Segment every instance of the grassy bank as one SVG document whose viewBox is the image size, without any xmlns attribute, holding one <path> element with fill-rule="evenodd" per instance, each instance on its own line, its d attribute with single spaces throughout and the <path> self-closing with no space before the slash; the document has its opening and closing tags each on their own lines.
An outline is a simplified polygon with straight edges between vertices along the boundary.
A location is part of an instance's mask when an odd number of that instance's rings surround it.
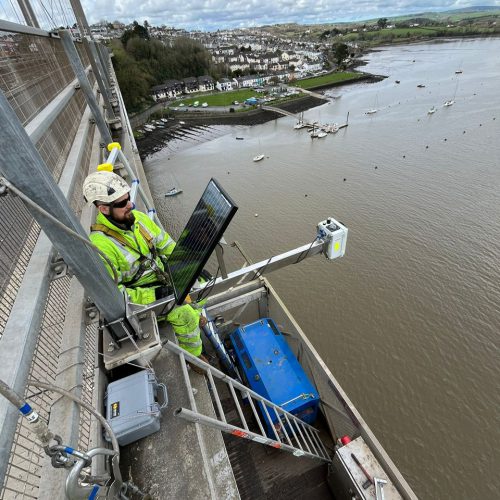
<svg viewBox="0 0 500 500">
<path fill-rule="evenodd" d="M 324 87 L 329 85 L 333 85 L 337 84 L 341 82 L 353 81 L 366 76 L 355 72 L 335 72 L 319 76 L 296 81 L 289 85 L 296 86 L 305 89 L 311 89 L 320 87 Z"/>
</svg>

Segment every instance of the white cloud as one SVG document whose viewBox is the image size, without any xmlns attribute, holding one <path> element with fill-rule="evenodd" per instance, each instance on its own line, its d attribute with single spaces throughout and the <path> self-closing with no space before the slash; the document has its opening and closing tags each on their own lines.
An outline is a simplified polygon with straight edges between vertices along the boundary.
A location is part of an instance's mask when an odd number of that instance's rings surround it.
<svg viewBox="0 0 500 500">
<path fill-rule="evenodd" d="M 293 22 L 304 24 L 328 23 L 384 17 L 409 13 L 416 13 L 465 7 L 475 5 L 469 0 L 446 1 L 442 0 L 399 0 L 354 0 L 350 2 L 343 0 L 256 0 L 190 0 L 171 2 L 164 0 L 82 0 L 83 7 L 90 23 L 105 19 L 111 21 L 116 19 L 126 23 L 136 20 L 142 24 L 146 18 L 150 24 L 173 26 L 181 28 L 211 30 L 229 28 Z M 500 0 L 480 1 L 481 5 L 500 6 Z"/>
</svg>

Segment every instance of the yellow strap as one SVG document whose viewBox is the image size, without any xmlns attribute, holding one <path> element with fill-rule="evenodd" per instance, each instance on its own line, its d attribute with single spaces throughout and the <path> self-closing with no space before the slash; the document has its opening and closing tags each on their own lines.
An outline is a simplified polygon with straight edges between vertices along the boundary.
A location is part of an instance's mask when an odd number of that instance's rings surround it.
<svg viewBox="0 0 500 500">
<path fill-rule="evenodd" d="M 139 223 L 138 225 L 139 227 L 139 231 L 141 235 L 145 240 L 147 244 L 149 249 L 152 250 L 154 246 L 153 243 L 153 238 L 147 230 Z"/>
<path fill-rule="evenodd" d="M 99 231 L 115 239 L 122 244 L 130 248 L 131 246 L 129 242 L 119 233 L 108 227 L 102 224 L 95 224 L 90 227 L 91 231 Z M 145 240 L 150 251 L 154 250 L 153 238 L 141 224 L 137 224 L 139 225 L 139 231 L 141 235 Z"/>
</svg>

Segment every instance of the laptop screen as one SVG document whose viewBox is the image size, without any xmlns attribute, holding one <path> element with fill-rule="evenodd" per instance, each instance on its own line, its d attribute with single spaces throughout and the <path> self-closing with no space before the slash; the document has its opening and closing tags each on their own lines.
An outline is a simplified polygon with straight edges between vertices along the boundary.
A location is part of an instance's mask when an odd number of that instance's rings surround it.
<svg viewBox="0 0 500 500">
<path fill-rule="evenodd" d="M 212 178 L 209 182 L 179 238 L 175 247 L 167 262 L 167 266 L 174 292 L 177 305 L 182 304 L 221 238 L 225 230 L 235 214 L 238 208 L 216 180 Z"/>
</svg>

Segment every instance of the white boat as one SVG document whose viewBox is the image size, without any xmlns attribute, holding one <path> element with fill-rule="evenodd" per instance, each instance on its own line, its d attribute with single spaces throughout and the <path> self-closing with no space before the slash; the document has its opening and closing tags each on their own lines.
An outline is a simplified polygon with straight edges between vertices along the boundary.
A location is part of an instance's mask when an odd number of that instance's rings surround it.
<svg viewBox="0 0 500 500">
<path fill-rule="evenodd" d="M 174 196 L 183 192 L 182 189 L 179 189 L 175 187 L 174 187 L 165 193 L 165 197 L 169 197 Z"/>
<path fill-rule="evenodd" d="M 433 105 L 428 111 L 427 113 L 429 114 L 433 114 L 437 111 L 437 107 L 436 109 Z"/>
<path fill-rule="evenodd" d="M 179 121 L 180 126 L 181 125 L 185 125 L 185 122 L 183 121 Z"/>
<path fill-rule="evenodd" d="M 166 118 L 161 118 L 161 120 L 163 123 L 167 123 L 168 121 L 168 119 Z"/>
<path fill-rule="evenodd" d="M 156 127 L 154 125 L 150 124 L 146 124 L 145 126 L 144 124 L 144 129 L 148 131 L 152 131 L 155 130 Z"/>
<path fill-rule="evenodd" d="M 323 138 L 327 136 L 327 132 L 321 130 L 317 133 L 316 137 L 319 138 Z"/>
<path fill-rule="evenodd" d="M 208 104 L 209 103 L 206 102 L 202 103 L 202 107 L 206 108 L 207 106 L 208 108 Z"/>
<path fill-rule="evenodd" d="M 374 106 L 367 111 L 366 112 L 365 114 L 369 115 L 377 113 L 378 109 L 378 92 L 375 97 L 375 99 Z"/>
<path fill-rule="evenodd" d="M 260 154 L 256 156 L 253 159 L 254 162 L 257 162 L 263 160 L 265 155 L 264 154 Z"/>
<path fill-rule="evenodd" d="M 457 78 L 456 82 L 455 89 L 453 96 L 453 98 L 445 101 L 443 105 L 444 107 L 448 107 L 453 105 L 455 102 L 455 98 L 457 93 L 459 81 Z"/>
<path fill-rule="evenodd" d="M 325 127 L 325 131 L 329 133 L 337 133 L 339 129 L 339 125 L 337 123 L 333 123 L 333 124 L 328 125 Z"/>
<path fill-rule="evenodd" d="M 294 126 L 293 128 L 295 129 L 299 129 L 303 128 L 307 126 L 308 125 L 301 121 L 298 121 Z"/>
<path fill-rule="evenodd" d="M 199 101 L 195 101 L 193 104 L 193 107 L 198 107 L 200 105 Z"/>
</svg>

